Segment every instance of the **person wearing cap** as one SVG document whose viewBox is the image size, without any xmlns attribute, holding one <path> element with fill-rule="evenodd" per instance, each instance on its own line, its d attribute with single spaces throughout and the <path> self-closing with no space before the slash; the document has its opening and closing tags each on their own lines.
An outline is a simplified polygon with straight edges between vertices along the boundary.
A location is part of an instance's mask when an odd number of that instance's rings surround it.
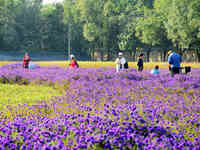
<svg viewBox="0 0 200 150">
<path fill-rule="evenodd" d="M 144 54 L 143 53 L 139 55 L 139 58 L 137 63 L 138 69 L 138 71 L 142 72 L 144 67 L 143 64 L 143 60 Z"/>
<path fill-rule="evenodd" d="M 74 54 L 70 55 L 70 59 L 71 59 L 69 66 L 69 68 L 79 68 L 79 66 L 76 60 L 74 55 L 72 55 Z"/>
<path fill-rule="evenodd" d="M 180 68 L 182 60 L 181 56 L 178 54 L 174 52 L 172 52 L 171 49 L 168 53 L 168 57 L 169 69 L 171 73 L 172 78 L 175 74 L 179 74 L 180 72 Z"/>
<path fill-rule="evenodd" d="M 115 62 L 116 64 L 116 72 L 120 72 L 118 71 L 123 70 L 125 69 L 124 64 L 126 63 L 126 59 L 123 57 L 123 53 L 121 52 L 119 52 L 118 55 L 119 56 L 116 60 Z"/>
</svg>

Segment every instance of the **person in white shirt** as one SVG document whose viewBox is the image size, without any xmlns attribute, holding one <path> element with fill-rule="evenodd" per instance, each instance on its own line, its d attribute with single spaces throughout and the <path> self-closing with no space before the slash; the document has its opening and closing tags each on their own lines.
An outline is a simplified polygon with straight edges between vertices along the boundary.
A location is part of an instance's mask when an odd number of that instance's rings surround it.
<svg viewBox="0 0 200 150">
<path fill-rule="evenodd" d="M 116 62 L 116 72 L 119 72 L 120 70 L 124 70 L 124 64 L 126 63 L 126 59 L 123 57 L 123 53 L 121 52 L 120 51 L 118 55 L 120 56 L 116 59 L 115 64 Z"/>
</svg>

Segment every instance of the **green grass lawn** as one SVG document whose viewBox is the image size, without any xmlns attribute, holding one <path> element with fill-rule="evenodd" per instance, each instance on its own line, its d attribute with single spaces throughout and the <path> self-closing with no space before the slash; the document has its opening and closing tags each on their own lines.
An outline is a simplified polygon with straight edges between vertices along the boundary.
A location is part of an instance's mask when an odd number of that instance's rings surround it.
<svg viewBox="0 0 200 150">
<path fill-rule="evenodd" d="M 56 89 L 54 89 L 51 87 L 43 85 L 26 85 L 8 84 L 0 84 L 0 108 L 5 105 L 25 104 L 31 104 L 29 105 L 35 104 L 39 101 L 44 100 L 48 100 L 54 96 L 62 96 L 62 92 L 60 90 Z"/>
</svg>

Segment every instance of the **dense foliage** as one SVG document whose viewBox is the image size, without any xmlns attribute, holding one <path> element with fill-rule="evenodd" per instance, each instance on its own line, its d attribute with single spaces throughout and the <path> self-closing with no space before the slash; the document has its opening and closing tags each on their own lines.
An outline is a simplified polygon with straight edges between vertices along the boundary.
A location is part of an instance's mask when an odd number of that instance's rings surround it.
<svg viewBox="0 0 200 150">
<path fill-rule="evenodd" d="M 163 69 L 159 76 L 150 75 L 148 71 L 139 74 L 135 69 L 130 69 L 124 72 L 116 73 L 113 68 L 99 68 L 95 69 L 88 68 L 84 68 L 72 70 L 56 67 L 42 67 L 31 70 L 24 70 L 19 64 L 1 66 L 0 70 L 1 82 L 5 83 L 5 76 L 7 82 L 11 81 L 15 81 L 15 84 L 23 83 L 24 79 L 27 83 L 44 84 L 66 90 L 66 94 L 62 96 L 45 103 L 41 103 L 36 106 L 21 105 L 16 108 L 9 108 L 1 113 L 0 130 L 0 141 L 1 149 L 64 149 L 89 149 L 93 150 L 114 149 L 120 149 L 124 150 L 133 149 L 191 149 L 196 150 L 200 148 L 200 100 L 200 86 L 199 69 L 194 69 L 191 74 L 185 75 L 178 75 L 173 78 L 169 75 L 167 70 Z M 17 78 L 21 77 L 22 80 L 13 80 Z"/>
<path fill-rule="evenodd" d="M 43 5 L 42 0 L 0 0 L 0 50 L 53 50 L 66 52 L 68 49 L 77 56 L 83 58 L 94 57 L 94 52 L 100 52 L 102 59 L 106 54 L 109 61 L 118 50 L 128 51 L 134 60 L 137 51 L 146 51 L 147 55 L 147 60 L 149 60 L 149 53 L 155 49 L 160 49 L 162 60 L 166 60 L 166 52 L 170 49 L 176 49 L 182 54 L 188 51 L 192 51 L 196 55 L 196 60 L 200 60 L 200 53 L 199 49 L 200 37 L 200 0 L 115 0 L 65 0 L 61 3 Z"/>
</svg>

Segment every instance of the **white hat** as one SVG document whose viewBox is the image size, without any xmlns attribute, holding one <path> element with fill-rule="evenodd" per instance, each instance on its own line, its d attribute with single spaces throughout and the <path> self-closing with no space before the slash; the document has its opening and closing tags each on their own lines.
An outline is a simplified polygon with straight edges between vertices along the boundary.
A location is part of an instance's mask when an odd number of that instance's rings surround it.
<svg viewBox="0 0 200 150">
<path fill-rule="evenodd" d="M 173 50 L 168 51 L 168 55 L 169 55 L 173 52 L 172 51 Z"/>
<path fill-rule="evenodd" d="M 120 56 L 124 54 L 121 52 L 118 53 L 119 57 Z"/>
<path fill-rule="evenodd" d="M 70 58 L 74 58 L 75 57 L 72 53 L 70 56 Z"/>
</svg>

